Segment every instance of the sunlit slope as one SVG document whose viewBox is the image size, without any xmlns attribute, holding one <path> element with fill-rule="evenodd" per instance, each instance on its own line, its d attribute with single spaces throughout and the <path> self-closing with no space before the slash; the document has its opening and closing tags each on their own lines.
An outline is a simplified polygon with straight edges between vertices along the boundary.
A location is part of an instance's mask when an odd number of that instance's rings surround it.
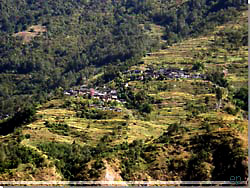
<svg viewBox="0 0 250 188">
<path fill-rule="evenodd" d="M 147 54 L 139 64 L 130 68 L 132 70 L 145 70 L 150 66 L 156 70 L 163 68 L 169 68 L 186 69 L 193 73 L 208 74 L 214 71 L 222 72 L 227 69 L 226 78 L 230 87 L 222 87 L 217 84 L 205 79 L 187 79 L 183 78 L 173 79 L 129 80 L 122 72 L 122 77 L 134 94 L 143 90 L 149 96 L 153 98 L 152 109 L 149 113 L 139 113 L 138 109 L 130 108 L 123 104 L 115 104 L 123 111 L 119 112 L 108 112 L 96 111 L 101 115 L 100 118 L 91 118 L 83 115 L 89 110 L 97 110 L 88 104 L 99 103 L 95 100 L 81 97 L 67 96 L 52 100 L 38 107 L 35 121 L 23 127 L 19 134 L 22 136 L 21 145 L 31 149 L 40 156 L 44 158 L 44 166 L 27 170 L 29 165 L 20 166 L 16 169 L 12 169 L 1 176 L 3 180 L 9 179 L 14 180 L 157 180 L 226 180 L 222 177 L 230 178 L 231 173 L 240 173 L 242 178 L 247 168 L 247 137 L 248 127 L 247 112 L 237 108 L 230 98 L 231 92 L 247 85 L 247 46 L 239 46 L 238 50 L 233 47 L 220 47 L 221 43 L 216 44 L 220 37 L 215 37 L 219 31 L 227 29 L 237 30 L 243 28 L 247 18 L 245 11 L 240 18 L 235 21 L 216 28 L 213 32 L 199 37 L 187 39 L 159 51 Z M 214 88 L 221 88 L 222 92 L 220 108 L 218 99 Z M 202 63 L 205 67 L 196 71 L 192 69 L 196 63 Z M 161 28 L 154 25 L 153 35 L 158 32 L 161 37 Z M 10 136 L 1 137 L 1 142 L 7 142 L 7 139 L 18 139 Z M 117 87 L 115 80 L 107 85 Z"/>
</svg>

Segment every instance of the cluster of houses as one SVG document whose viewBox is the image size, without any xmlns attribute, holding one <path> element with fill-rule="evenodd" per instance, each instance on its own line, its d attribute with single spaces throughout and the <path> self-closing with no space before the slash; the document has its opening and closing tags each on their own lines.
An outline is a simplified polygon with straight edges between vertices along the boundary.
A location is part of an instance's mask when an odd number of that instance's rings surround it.
<svg viewBox="0 0 250 188">
<path fill-rule="evenodd" d="M 128 70 L 122 73 L 127 77 L 129 81 L 140 80 L 144 81 L 143 80 L 151 78 L 162 80 L 160 79 L 176 79 L 180 78 L 195 79 L 204 79 L 207 77 L 203 74 L 196 73 L 198 74 L 192 73 L 191 72 L 187 70 L 182 70 L 174 68 L 169 69 L 163 68 L 156 70 L 150 67 L 145 70 L 146 71 L 140 70 Z M 73 96 L 79 96 L 88 97 L 90 96 L 91 98 L 98 99 L 103 102 L 115 101 L 119 103 L 126 103 L 126 100 L 118 98 L 117 91 L 113 89 L 111 89 L 105 86 L 93 89 L 94 88 L 88 88 L 87 85 L 83 85 L 78 89 L 72 89 L 66 90 L 64 91 L 64 95 Z M 105 110 L 109 110 L 114 111 L 121 112 L 121 109 L 113 107 L 106 107 L 102 105 L 97 105 L 93 104 L 89 106 L 91 107 L 95 107 L 96 109 Z M 124 87 L 128 87 L 128 83 L 126 83 Z"/>
<path fill-rule="evenodd" d="M 98 99 L 102 101 L 103 103 L 98 105 L 99 104 L 90 104 L 89 106 L 90 108 L 94 108 L 105 111 L 109 111 L 122 112 L 122 109 L 114 107 L 115 106 L 108 107 L 104 106 L 104 102 L 113 101 L 115 101 L 121 103 L 126 103 L 126 101 L 122 99 L 118 99 L 117 92 L 116 90 L 113 90 L 105 87 L 105 86 L 102 88 L 98 88 L 92 89 L 94 88 L 89 88 L 85 85 L 83 85 L 79 88 L 81 89 L 72 89 L 64 91 L 64 95 L 73 96 L 77 97 L 78 96 L 82 96 L 84 97 L 91 96 L 91 98 Z"/>
<path fill-rule="evenodd" d="M 106 88 L 105 86 L 102 88 L 98 88 L 92 89 L 94 88 L 89 88 L 85 85 L 83 85 L 79 88 L 81 89 L 72 89 L 64 91 L 64 95 L 73 96 L 91 96 L 91 98 L 98 99 L 102 100 L 104 102 L 115 101 L 121 103 L 126 103 L 126 101 L 122 99 L 119 99 L 117 95 L 117 91 L 109 88 Z"/>
<path fill-rule="evenodd" d="M 125 71 L 124 74 L 128 77 L 130 81 L 138 80 L 142 80 L 150 78 L 159 79 L 176 79 L 180 78 L 195 79 L 204 79 L 207 77 L 203 74 L 197 73 L 198 74 L 192 73 L 190 73 L 190 72 L 186 70 L 174 69 L 168 69 L 162 68 L 158 70 L 153 70 L 155 69 L 151 68 L 144 71 L 142 70 L 135 70 Z"/>
</svg>

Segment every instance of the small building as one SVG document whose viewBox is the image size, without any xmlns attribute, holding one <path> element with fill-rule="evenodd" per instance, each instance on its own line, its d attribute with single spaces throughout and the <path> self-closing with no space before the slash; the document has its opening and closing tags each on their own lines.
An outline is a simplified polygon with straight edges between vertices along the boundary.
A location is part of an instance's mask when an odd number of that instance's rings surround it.
<svg viewBox="0 0 250 188">
<path fill-rule="evenodd" d="M 70 93 L 66 91 L 65 90 L 64 95 L 66 95 L 70 96 L 72 94 Z"/>
<path fill-rule="evenodd" d="M 111 90 L 110 93 L 113 94 L 117 94 L 117 91 L 115 90 Z"/>
<path fill-rule="evenodd" d="M 117 99 L 119 98 L 115 95 L 112 95 L 111 98 L 113 99 Z"/>
</svg>

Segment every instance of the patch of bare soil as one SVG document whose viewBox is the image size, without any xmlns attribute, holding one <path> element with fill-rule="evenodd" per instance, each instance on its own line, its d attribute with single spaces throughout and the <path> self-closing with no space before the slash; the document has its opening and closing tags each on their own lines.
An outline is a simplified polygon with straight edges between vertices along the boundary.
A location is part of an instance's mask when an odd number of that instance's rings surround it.
<svg viewBox="0 0 250 188">
<path fill-rule="evenodd" d="M 119 182 L 123 181 L 122 177 L 120 175 L 120 170 L 117 168 L 111 165 L 105 160 L 103 161 L 106 168 L 105 170 L 104 177 L 100 180 L 103 181 L 121 181 Z M 118 185 L 122 186 L 127 186 L 127 184 L 122 182 L 122 183 Z M 111 183 L 112 184 L 106 184 L 109 186 L 115 185 Z"/>
<path fill-rule="evenodd" d="M 24 42 L 26 43 L 31 41 L 34 37 L 39 36 L 40 36 L 44 33 L 48 31 L 47 30 L 45 26 L 37 25 L 35 25 L 30 27 L 25 31 L 19 32 L 13 35 L 15 37 L 21 37 L 23 41 Z"/>
</svg>

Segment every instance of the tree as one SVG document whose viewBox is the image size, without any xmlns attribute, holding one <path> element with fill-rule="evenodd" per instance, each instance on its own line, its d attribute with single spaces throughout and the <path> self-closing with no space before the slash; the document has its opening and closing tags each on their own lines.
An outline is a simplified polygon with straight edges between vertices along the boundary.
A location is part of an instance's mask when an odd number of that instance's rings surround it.
<svg viewBox="0 0 250 188">
<path fill-rule="evenodd" d="M 192 70 L 200 71 L 204 69 L 204 64 L 200 62 L 197 62 L 193 65 Z"/>
<path fill-rule="evenodd" d="M 208 104 L 209 102 L 209 97 L 207 95 L 205 98 L 205 104 Z"/>
<path fill-rule="evenodd" d="M 235 93 L 233 97 L 234 101 L 235 99 L 235 104 L 244 110 L 248 111 L 248 88 L 246 87 L 242 87 L 244 88 L 241 88 L 237 91 Z"/>
<path fill-rule="evenodd" d="M 228 87 L 228 82 L 225 78 L 224 75 L 225 74 L 218 71 L 213 71 L 215 72 L 212 72 L 207 75 L 207 79 L 221 87 Z"/>
<path fill-rule="evenodd" d="M 217 102 L 218 100 L 217 108 L 220 108 L 221 106 L 221 101 L 223 93 L 222 89 L 220 87 L 216 87 L 215 90 L 216 96 Z"/>
<path fill-rule="evenodd" d="M 142 104 L 139 109 L 141 111 L 139 112 L 151 113 L 152 109 L 152 106 L 149 104 Z"/>
</svg>

